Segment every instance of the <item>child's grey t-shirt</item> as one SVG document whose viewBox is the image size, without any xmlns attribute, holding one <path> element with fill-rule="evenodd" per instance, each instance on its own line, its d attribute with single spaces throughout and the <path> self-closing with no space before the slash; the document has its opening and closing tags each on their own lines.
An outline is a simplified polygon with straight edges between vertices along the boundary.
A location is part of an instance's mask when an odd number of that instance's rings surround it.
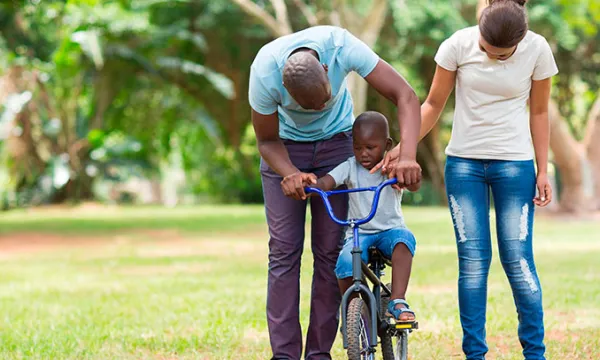
<svg viewBox="0 0 600 360">
<path fill-rule="evenodd" d="M 360 234 L 372 234 L 387 230 L 394 228 L 404 228 L 405 224 L 401 208 L 402 192 L 394 189 L 390 186 L 386 186 L 381 192 L 376 214 L 370 222 L 360 226 Z M 328 173 L 335 180 L 336 186 L 346 185 L 350 188 L 359 188 L 376 186 L 389 179 L 379 171 L 372 174 L 359 163 L 356 160 L 354 156 L 349 159 Z M 355 219 L 367 217 L 371 209 L 374 196 L 374 192 L 370 191 L 349 193 L 349 208 L 348 219 Z M 352 229 L 348 228 L 347 233 L 347 237 L 352 236 Z"/>
</svg>

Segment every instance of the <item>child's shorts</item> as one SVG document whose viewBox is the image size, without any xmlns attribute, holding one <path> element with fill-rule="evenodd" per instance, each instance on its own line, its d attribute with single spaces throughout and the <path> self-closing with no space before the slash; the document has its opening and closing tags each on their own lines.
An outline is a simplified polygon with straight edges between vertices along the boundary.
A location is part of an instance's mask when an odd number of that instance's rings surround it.
<svg viewBox="0 0 600 360">
<path fill-rule="evenodd" d="M 381 251 L 384 256 L 391 259 L 393 250 L 399 244 L 405 244 L 414 257 L 416 249 L 416 240 L 412 232 L 406 228 L 395 228 L 373 234 L 360 234 L 359 240 L 362 251 L 361 257 L 365 264 L 368 260 L 368 248 L 375 247 Z M 352 260 L 353 236 L 347 238 L 338 258 L 335 271 L 338 279 L 348 278 L 352 276 Z"/>
</svg>

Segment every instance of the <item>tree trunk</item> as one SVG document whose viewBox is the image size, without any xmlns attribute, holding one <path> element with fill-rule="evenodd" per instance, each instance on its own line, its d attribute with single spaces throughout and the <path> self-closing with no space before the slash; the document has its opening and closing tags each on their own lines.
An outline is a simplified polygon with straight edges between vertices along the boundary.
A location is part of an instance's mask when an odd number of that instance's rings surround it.
<svg viewBox="0 0 600 360">
<path fill-rule="evenodd" d="M 594 206 L 594 210 L 600 210 L 600 132 L 600 94 L 599 92 L 598 97 L 590 111 L 587 124 L 586 135 L 584 141 L 585 150 L 591 167 L 594 186 L 594 196 L 591 198 L 595 201 Z"/>
<path fill-rule="evenodd" d="M 485 7 L 487 7 L 488 0 L 478 0 L 477 9 L 477 19 L 479 20 L 481 13 Z"/>
<path fill-rule="evenodd" d="M 347 85 L 352 97 L 355 117 L 362 113 L 366 110 L 367 101 L 367 97 L 368 83 L 361 77 L 357 74 L 353 72 L 348 75 L 347 80 Z"/>
<path fill-rule="evenodd" d="M 554 155 L 554 161 L 559 171 L 560 180 L 562 187 L 559 198 L 561 210 L 574 213 L 582 211 L 586 209 L 586 205 L 584 188 L 583 165 L 583 152 L 580 146 L 570 133 L 566 123 L 561 116 L 557 105 L 554 101 L 550 101 L 549 108 L 550 130 L 551 130 L 550 143 L 550 147 Z"/>
<path fill-rule="evenodd" d="M 347 29 L 371 48 L 375 46 L 385 22 L 388 5 L 386 0 L 372 0 L 371 8 L 365 17 L 361 16 L 359 12 L 347 5 L 342 9 L 342 13 L 346 15 L 341 18 L 341 26 Z M 348 77 L 348 87 L 352 95 L 355 115 L 362 113 L 366 110 L 368 83 L 356 73 L 352 72 Z"/>
</svg>

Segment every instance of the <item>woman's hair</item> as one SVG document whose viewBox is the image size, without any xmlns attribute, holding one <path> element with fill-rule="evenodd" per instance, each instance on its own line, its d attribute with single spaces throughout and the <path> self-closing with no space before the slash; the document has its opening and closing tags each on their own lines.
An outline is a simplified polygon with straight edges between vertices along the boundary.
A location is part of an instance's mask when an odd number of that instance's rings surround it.
<svg viewBox="0 0 600 360">
<path fill-rule="evenodd" d="M 510 48 L 518 44 L 525 36 L 528 30 L 528 23 L 527 14 L 525 6 L 527 0 L 488 0 L 488 5 L 481 13 L 479 21 L 479 27 L 481 35 L 487 43 L 495 47 L 502 48 Z"/>
</svg>

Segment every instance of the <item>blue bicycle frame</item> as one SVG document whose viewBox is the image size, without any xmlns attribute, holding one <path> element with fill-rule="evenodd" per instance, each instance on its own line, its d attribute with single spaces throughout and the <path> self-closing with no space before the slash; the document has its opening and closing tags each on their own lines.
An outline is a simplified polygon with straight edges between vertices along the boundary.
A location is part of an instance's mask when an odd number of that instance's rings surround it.
<svg viewBox="0 0 600 360">
<path fill-rule="evenodd" d="M 353 233 L 352 268 L 354 285 L 345 292 L 342 298 L 342 324 L 343 342 L 344 348 L 347 348 L 346 325 L 346 315 L 348 303 L 348 299 L 354 292 L 358 292 L 362 294 L 368 299 L 368 303 L 371 315 L 371 338 L 373 343 L 369 345 L 374 348 L 377 344 L 377 334 L 378 306 L 376 297 L 362 281 L 362 264 L 360 243 L 359 236 L 359 226 L 365 224 L 372 220 L 376 213 L 380 195 L 383 188 L 397 183 L 397 179 L 394 178 L 386 181 L 375 187 L 359 188 L 340 190 L 324 191 L 320 189 L 308 187 L 304 189 L 307 194 L 312 193 L 318 194 L 323 200 L 329 215 L 334 222 L 342 226 L 351 226 Z M 354 219 L 340 220 L 335 215 L 328 197 L 333 195 L 360 192 L 364 192 L 369 191 L 374 192 L 374 197 L 370 213 L 365 218 L 359 219 Z"/>
</svg>

